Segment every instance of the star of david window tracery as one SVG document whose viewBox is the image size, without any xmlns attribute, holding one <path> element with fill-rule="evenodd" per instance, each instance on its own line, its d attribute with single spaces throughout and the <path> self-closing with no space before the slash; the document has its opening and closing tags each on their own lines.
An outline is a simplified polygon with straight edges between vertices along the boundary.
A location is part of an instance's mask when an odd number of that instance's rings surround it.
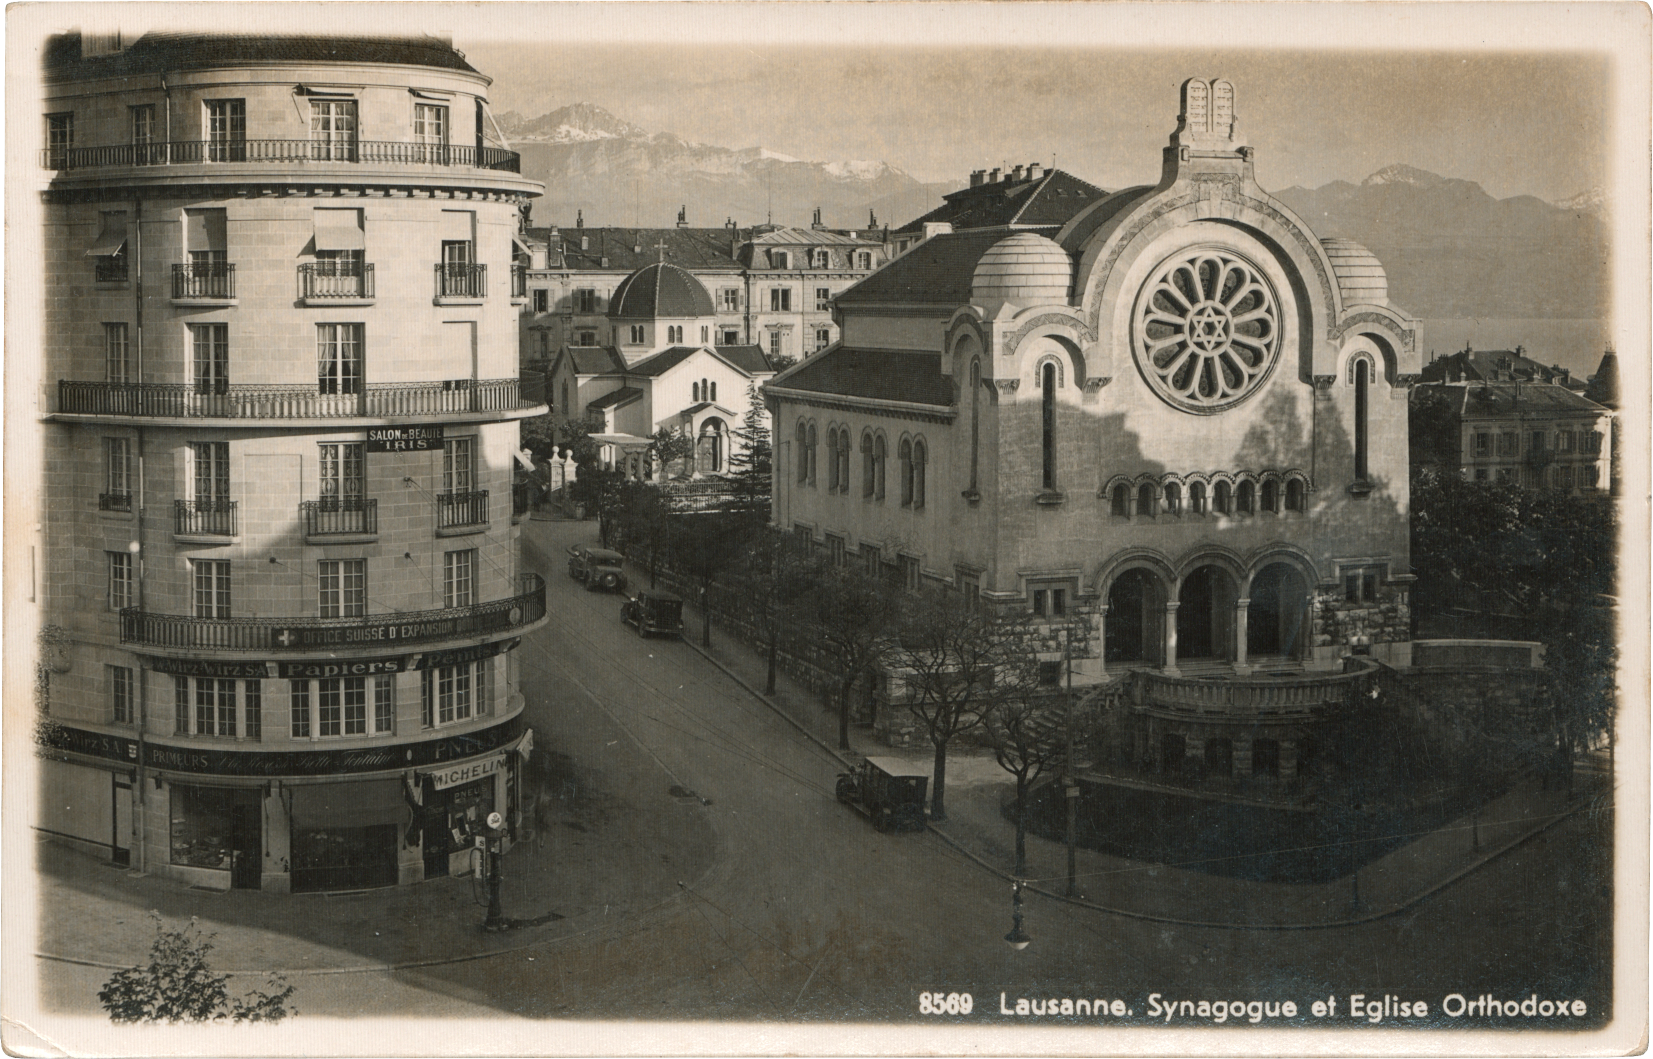
<svg viewBox="0 0 1653 1059">
<path fill-rule="evenodd" d="M 1134 330 L 1135 356 L 1146 380 L 1164 401 L 1186 410 L 1205 413 L 1221 411 L 1244 400 L 1266 380 L 1278 358 L 1280 312 L 1271 286 L 1257 267 L 1227 249 L 1203 248 L 1183 251 L 1160 266 L 1139 297 Z"/>
</svg>

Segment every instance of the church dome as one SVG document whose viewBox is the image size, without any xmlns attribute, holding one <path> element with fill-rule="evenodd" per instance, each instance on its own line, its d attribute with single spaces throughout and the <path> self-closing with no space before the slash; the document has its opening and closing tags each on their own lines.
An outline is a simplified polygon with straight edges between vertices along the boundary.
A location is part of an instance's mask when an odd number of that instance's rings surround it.
<svg viewBox="0 0 1653 1059">
<path fill-rule="evenodd" d="M 1027 304 L 1067 302 L 1072 282 L 1072 264 L 1067 252 L 1049 238 L 1028 231 L 1007 237 L 994 245 L 978 260 L 972 279 L 972 300 L 976 302 L 1005 301 Z"/>
<path fill-rule="evenodd" d="M 661 262 L 647 265 L 626 277 L 615 290 L 610 301 L 608 317 L 623 319 L 692 318 L 713 316 L 715 312 L 712 297 L 702 283 L 689 272 L 678 266 Z"/>
<path fill-rule="evenodd" d="M 1366 247 L 1350 239 L 1327 238 L 1320 241 L 1330 260 L 1345 304 L 1388 304 L 1386 274 L 1380 262 Z"/>
</svg>

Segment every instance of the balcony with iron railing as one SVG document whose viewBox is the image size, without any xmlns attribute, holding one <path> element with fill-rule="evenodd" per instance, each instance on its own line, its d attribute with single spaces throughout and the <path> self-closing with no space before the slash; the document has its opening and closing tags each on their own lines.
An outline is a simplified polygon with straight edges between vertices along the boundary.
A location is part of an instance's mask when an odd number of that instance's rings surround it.
<svg viewBox="0 0 1653 1059">
<path fill-rule="evenodd" d="M 439 303 L 470 302 L 482 300 L 486 295 L 486 264 L 443 262 L 435 265 L 436 289 L 436 298 Z"/>
<path fill-rule="evenodd" d="M 357 261 L 305 263 L 298 266 L 299 298 L 304 301 L 325 304 L 337 304 L 354 301 L 372 301 L 375 297 L 374 264 Z"/>
<path fill-rule="evenodd" d="M 207 262 L 195 262 L 173 265 L 172 299 L 173 303 L 220 303 L 233 301 L 235 297 L 235 264 L 219 261 Z"/>
<path fill-rule="evenodd" d="M 95 168 L 243 164 L 313 165 L 317 164 L 429 166 L 520 173 L 520 154 L 500 148 L 390 141 L 229 139 L 223 140 L 49 148 L 41 151 L 41 167 L 62 173 Z"/>
<path fill-rule="evenodd" d="M 307 539 L 311 541 L 335 541 L 340 538 L 370 538 L 377 535 L 377 499 L 350 497 L 341 498 L 335 497 L 301 502 L 300 508 Z"/>
<path fill-rule="evenodd" d="M 489 492 L 484 490 L 437 493 L 437 532 L 444 535 L 479 532 L 485 529 L 489 520 L 488 507 Z"/>
<path fill-rule="evenodd" d="M 511 270 L 511 299 L 514 304 L 521 304 L 526 302 L 528 296 L 527 281 L 527 266 L 520 264 L 513 264 Z"/>
<path fill-rule="evenodd" d="M 301 617 L 205 618 L 155 613 L 132 607 L 121 610 L 121 642 L 159 648 L 240 650 L 244 651 L 304 651 L 364 648 L 382 650 L 524 630 L 545 618 L 545 584 L 537 574 L 523 576 L 517 595 L 486 603 L 441 609 L 381 614 L 349 618 L 317 618 Z"/>
<path fill-rule="evenodd" d="M 518 418 L 543 404 L 544 376 L 536 372 L 524 372 L 515 378 L 362 384 L 355 393 L 325 393 L 319 385 L 266 384 L 120 383 L 60 380 L 55 415 L 145 418 L 317 420 L 363 419 L 392 420 L 411 418 L 468 416 Z"/>
<path fill-rule="evenodd" d="M 234 538 L 237 534 L 238 501 L 223 499 L 208 499 L 186 500 L 175 500 L 174 507 L 175 524 L 174 535 L 180 539 L 195 539 Z"/>
<path fill-rule="evenodd" d="M 132 509 L 132 495 L 128 493 L 99 493 L 99 510 L 106 511 L 125 512 L 129 513 Z"/>
</svg>

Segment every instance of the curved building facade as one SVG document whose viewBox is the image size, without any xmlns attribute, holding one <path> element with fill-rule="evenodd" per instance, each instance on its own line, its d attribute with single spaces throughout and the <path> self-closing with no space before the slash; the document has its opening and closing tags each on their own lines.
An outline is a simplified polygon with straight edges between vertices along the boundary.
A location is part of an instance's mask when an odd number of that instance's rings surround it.
<svg viewBox="0 0 1653 1059">
<path fill-rule="evenodd" d="M 546 411 L 537 379 L 518 375 L 512 264 L 522 205 L 542 191 L 488 135 L 487 78 L 438 40 L 148 36 L 114 50 L 70 34 L 48 46 L 45 73 L 45 449 L 43 619 L 56 633 L 40 828 L 108 851 L 111 859 L 206 887 L 312 891 L 404 884 L 468 868 L 473 841 L 489 811 L 515 813 L 518 766 L 530 744 L 513 647 L 544 619 L 544 583 L 520 564 L 511 486 L 519 420 Z"/>
</svg>

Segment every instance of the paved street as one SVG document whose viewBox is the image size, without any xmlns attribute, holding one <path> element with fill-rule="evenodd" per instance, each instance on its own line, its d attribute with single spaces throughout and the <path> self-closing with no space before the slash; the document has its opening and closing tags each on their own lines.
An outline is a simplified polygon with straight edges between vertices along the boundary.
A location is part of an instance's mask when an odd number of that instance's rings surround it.
<svg viewBox="0 0 1653 1059">
<path fill-rule="evenodd" d="M 1610 900 L 1598 882 L 1611 873 L 1587 816 L 1573 816 L 1400 915 L 1348 928 L 1272 931 L 1184 927 L 1098 912 L 1031 895 L 1025 913 L 1033 945 L 1017 953 L 1000 940 L 1010 925 L 1010 887 L 931 833 L 884 836 L 832 798 L 837 762 L 686 642 L 640 639 L 618 620 L 620 597 L 583 591 L 562 569 L 566 544 L 595 541 L 594 523 L 531 522 L 524 526 L 525 564 L 546 574 L 552 623 L 520 647 L 528 716 L 552 776 L 533 838 L 506 858 L 505 913 L 525 918 L 553 911 L 565 918 L 500 938 L 484 938 L 468 880 L 448 880 L 342 900 L 243 893 L 203 895 L 157 879 L 134 880 L 69 853 L 47 852 L 44 869 L 69 885 L 48 888 L 39 952 L 135 960 L 149 936 L 142 910 L 159 906 L 169 917 L 195 914 L 220 934 L 215 963 L 222 968 L 359 969 L 297 977 L 299 1006 L 307 1016 L 387 1011 L 532 1017 L 876 1021 L 917 1019 L 920 990 L 972 992 L 975 1023 L 994 1018 L 999 994 L 1123 998 L 1139 1019 L 1149 996 L 1308 1000 L 1331 993 L 1401 994 L 1437 1005 L 1446 993 L 1585 997 L 1594 1013 L 1607 1007 L 1605 970 L 1578 967 L 1575 953 L 1607 952 Z M 89 1012 L 108 970 L 41 960 L 52 1006 Z M 967 763 L 958 769 L 961 787 L 987 774 Z"/>
</svg>

